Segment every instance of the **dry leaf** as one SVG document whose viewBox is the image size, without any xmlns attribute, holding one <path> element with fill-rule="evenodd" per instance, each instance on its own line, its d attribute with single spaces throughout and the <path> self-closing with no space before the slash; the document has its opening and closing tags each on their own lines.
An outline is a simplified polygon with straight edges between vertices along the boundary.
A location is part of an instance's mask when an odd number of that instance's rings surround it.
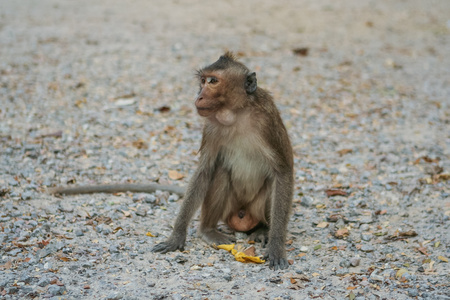
<svg viewBox="0 0 450 300">
<path fill-rule="evenodd" d="M 133 147 L 137 148 L 138 149 L 148 149 L 148 146 L 146 142 L 142 139 L 138 139 L 138 140 L 132 142 Z"/>
<path fill-rule="evenodd" d="M 37 139 L 43 139 L 41 138 L 51 137 L 60 138 L 62 137 L 62 133 L 64 133 L 60 130 L 58 131 L 56 131 L 51 133 L 43 134 L 37 137 Z"/>
<path fill-rule="evenodd" d="M 444 173 L 442 174 L 434 175 L 434 177 L 433 178 L 435 183 L 442 181 L 446 181 L 450 180 L 450 173 Z"/>
<path fill-rule="evenodd" d="M 350 300 L 354 300 L 356 297 L 356 295 L 352 292 L 354 291 L 351 291 L 348 296 Z"/>
<path fill-rule="evenodd" d="M 309 282 L 310 280 L 309 278 L 304 275 L 295 275 L 291 277 L 290 276 L 290 281 L 292 285 L 292 286 L 287 287 L 290 289 L 297 290 L 304 288 L 300 281 L 305 281 Z"/>
<path fill-rule="evenodd" d="M 430 157 L 426 156 L 421 156 L 423 157 L 420 157 L 414 161 L 414 164 L 416 164 L 420 163 L 421 160 L 425 161 L 427 163 L 438 163 L 440 160 L 440 158 L 432 159 Z"/>
<path fill-rule="evenodd" d="M 295 55 L 302 56 L 307 56 L 309 52 L 309 48 L 305 47 L 299 47 L 301 48 L 296 48 L 292 50 Z"/>
<path fill-rule="evenodd" d="M 127 94 L 125 94 L 118 96 L 117 95 L 114 99 L 113 97 L 114 100 L 123 99 L 127 99 L 135 97 L 137 95 L 133 92 Z"/>
<path fill-rule="evenodd" d="M 414 230 L 408 230 L 410 231 L 400 232 L 396 231 L 394 234 L 387 237 L 384 239 L 391 240 L 404 240 L 409 237 L 414 237 L 418 235 Z M 380 234 L 375 233 L 375 235 L 380 236 Z"/>
<path fill-rule="evenodd" d="M 416 232 L 413 230 L 408 230 L 410 231 L 403 232 L 399 232 L 399 236 L 408 237 L 414 237 L 418 235 L 417 232 Z"/>
<path fill-rule="evenodd" d="M 116 227 L 113 231 L 114 234 L 120 230 L 123 230 L 123 228 L 119 226 L 120 227 Z"/>
<path fill-rule="evenodd" d="M 426 248 L 424 247 L 420 247 L 416 249 L 418 250 L 418 251 L 427 256 L 429 255 Z"/>
<path fill-rule="evenodd" d="M 327 218 L 328 221 L 331 222 L 337 222 L 338 220 L 343 218 L 344 217 L 340 214 L 331 214 L 333 215 L 329 215 Z"/>
<path fill-rule="evenodd" d="M 249 256 L 255 256 L 256 252 L 256 250 L 254 246 L 251 246 L 249 247 L 243 251 L 243 253 Z"/>
<path fill-rule="evenodd" d="M 297 275 L 292 275 L 294 276 L 290 277 L 296 280 L 300 280 L 303 281 L 310 282 L 310 280 L 306 275 L 300 274 L 295 274 Z"/>
<path fill-rule="evenodd" d="M 428 268 L 424 271 L 429 272 L 433 272 L 436 270 L 433 268 L 435 261 L 430 261 Z"/>
<path fill-rule="evenodd" d="M 403 274 L 407 273 L 409 271 L 406 269 L 402 268 L 400 269 L 396 272 L 396 276 L 397 278 L 401 278 Z"/>
<path fill-rule="evenodd" d="M 51 284 L 55 284 L 59 286 L 64 286 L 64 284 L 58 279 L 54 279 L 50 281 Z"/>
<path fill-rule="evenodd" d="M 153 237 L 155 237 L 155 235 L 151 234 L 153 233 L 148 232 L 147 231 L 146 236 Z"/>
<path fill-rule="evenodd" d="M 75 102 L 75 106 L 79 107 L 80 109 L 83 105 L 83 104 L 87 102 L 86 98 L 82 98 L 84 99 L 76 100 Z"/>
<path fill-rule="evenodd" d="M 443 256 L 438 256 L 438 259 L 444 262 L 448 263 L 448 258 L 447 258 Z"/>
<path fill-rule="evenodd" d="M 341 156 L 345 155 L 346 154 L 351 153 L 354 151 L 351 149 L 342 149 L 336 152 Z"/>
<path fill-rule="evenodd" d="M 12 266 L 12 261 L 7 261 L 4 265 L 0 265 L 0 269 L 10 269 Z"/>
<path fill-rule="evenodd" d="M 348 196 L 348 193 L 345 191 L 337 189 L 329 189 L 325 191 L 328 197 L 339 196 L 337 195 L 342 196 Z"/>
<path fill-rule="evenodd" d="M 184 176 L 184 175 L 174 170 L 172 170 L 168 172 L 168 175 L 170 179 L 175 180 L 179 180 L 185 177 Z"/>
<path fill-rule="evenodd" d="M 299 283 L 296 283 L 288 287 L 289 289 L 298 290 L 302 289 L 305 287 Z"/>
<path fill-rule="evenodd" d="M 171 110 L 170 106 L 169 106 L 163 105 L 165 106 L 162 106 L 156 109 L 157 110 L 162 113 L 165 113 L 170 111 Z"/>
</svg>

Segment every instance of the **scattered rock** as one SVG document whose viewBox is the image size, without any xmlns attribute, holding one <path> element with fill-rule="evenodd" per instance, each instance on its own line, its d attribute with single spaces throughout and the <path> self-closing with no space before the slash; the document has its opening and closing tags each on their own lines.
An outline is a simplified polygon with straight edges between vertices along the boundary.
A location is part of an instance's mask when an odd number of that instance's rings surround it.
<svg viewBox="0 0 450 300">
<path fill-rule="evenodd" d="M 373 245 L 369 244 L 363 244 L 361 247 L 361 251 L 366 252 L 373 252 L 375 249 Z"/>
<path fill-rule="evenodd" d="M 360 262 L 361 259 L 358 257 L 354 257 L 356 258 L 351 258 L 350 260 L 350 264 L 352 267 L 356 267 L 359 266 Z"/>
</svg>

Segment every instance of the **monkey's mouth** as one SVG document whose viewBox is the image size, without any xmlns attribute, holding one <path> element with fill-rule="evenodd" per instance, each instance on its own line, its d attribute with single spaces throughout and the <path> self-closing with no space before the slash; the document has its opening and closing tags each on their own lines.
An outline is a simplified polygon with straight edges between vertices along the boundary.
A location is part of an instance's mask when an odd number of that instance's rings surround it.
<svg viewBox="0 0 450 300">
<path fill-rule="evenodd" d="M 209 107 L 197 107 L 197 111 L 200 116 L 205 117 L 209 116 L 212 113 L 213 109 Z"/>
</svg>

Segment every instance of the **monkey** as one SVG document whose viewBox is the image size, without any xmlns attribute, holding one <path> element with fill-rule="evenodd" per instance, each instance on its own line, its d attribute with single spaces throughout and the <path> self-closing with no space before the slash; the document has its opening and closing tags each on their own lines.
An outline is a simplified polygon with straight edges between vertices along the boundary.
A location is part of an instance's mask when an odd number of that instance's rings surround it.
<svg viewBox="0 0 450 300">
<path fill-rule="evenodd" d="M 184 249 L 188 226 L 197 209 L 201 208 L 199 234 L 209 244 L 226 244 L 231 242 L 231 237 L 216 230 L 218 222 L 223 221 L 236 230 L 243 231 L 255 228 L 256 224 L 264 224 L 254 234 L 263 237 L 262 242 L 268 241 L 264 258 L 268 260 L 270 269 L 284 269 L 288 267 L 285 245 L 293 195 L 293 152 L 289 137 L 278 110 L 270 93 L 257 85 L 256 73 L 251 71 L 230 52 L 226 52 L 215 62 L 197 71 L 199 90 L 195 102 L 197 113 L 204 119 L 204 123 L 200 150 L 199 165 L 189 183 L 171 234 L 167 240 L 154 246 L 152 251 L 164 253 Z M 244 225 L 238 223 L 242 220 L 246 221 Z"/>
</svg>

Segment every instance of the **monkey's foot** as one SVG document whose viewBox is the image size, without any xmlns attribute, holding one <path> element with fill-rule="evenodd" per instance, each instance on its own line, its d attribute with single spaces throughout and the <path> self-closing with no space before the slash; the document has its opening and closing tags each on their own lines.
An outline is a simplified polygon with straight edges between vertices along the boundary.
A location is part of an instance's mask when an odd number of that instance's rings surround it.
<svg viewBox="0 0 450 300">
<path fill-rule="evenodd" d="M 270 269 L 277 270 L 281 269 L 279 270 L 285 269 L 289 267 L 289 264 L 285 256 L 285 254 L 284 243 L 282 243 L 280 248 L 280 246 L 272 247 L 269 243 L 268 249 L 264 256 L 264 260 L 269 260 L 269 265 Z"/>
<path fill-rule="evenodd" d="M 233 243 L 235 239 L 232 237 L 221 233 L 214 229 L 211 229 L 207 230 L 202 230 L 201 232 L 201 236 L 204 241 L 209 244 L 217 244 L 215 245 L 228 244 Z"/>
<path fill-rule="evenodd" d="M 254 229 L 249 232 L 246 233 L 249 234 L 249 240 L 255 241 L 256 242 L 260 242 L 262 247 L 264 248 L 267 245 L 268 241 L 268 235 L 269 229 L 266 225 L 262 224 L 260 224 Z"/>
<path fill-rule="evenodd" d="M 166 241 L 158 244 L 153 247 L 152 252 L 160 252 L 164 254 L 165 253 L 174 251 L 178 250 L 183 251 L 185 242 L 184 239 L 179 239 L 178 241 L 174 239 L 169 239 Z"/>
</svg>

